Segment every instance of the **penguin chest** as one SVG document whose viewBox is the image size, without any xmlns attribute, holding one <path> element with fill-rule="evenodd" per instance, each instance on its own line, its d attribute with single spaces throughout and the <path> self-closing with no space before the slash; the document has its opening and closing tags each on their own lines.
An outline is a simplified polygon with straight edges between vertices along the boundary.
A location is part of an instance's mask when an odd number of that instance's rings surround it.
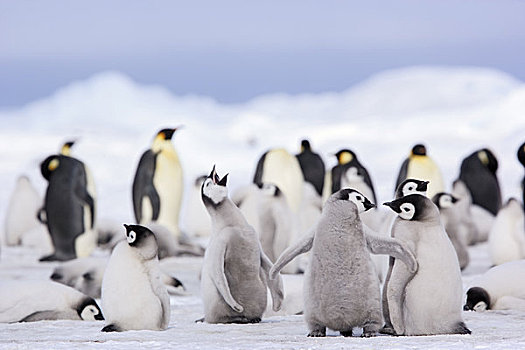
<svg viewBox="0 0 525 350">
<path fill-rule="evenodd" d="M 181 203 L 182 193 L 182 169 L 176 155 L 169 153 L 162 152 L 157 156 L 155 172 L 153 179 L 154 186 L 160 198 L 160 211 L 158 221 L 162 223 L 163 222 L 170 223 L 174 225 L 178 223 L 178 217 Z"/>
</svg>

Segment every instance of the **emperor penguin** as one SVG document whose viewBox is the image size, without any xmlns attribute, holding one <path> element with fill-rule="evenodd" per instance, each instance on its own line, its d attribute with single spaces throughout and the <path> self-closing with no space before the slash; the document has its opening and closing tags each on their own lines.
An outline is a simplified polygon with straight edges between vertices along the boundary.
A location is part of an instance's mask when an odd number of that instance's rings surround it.
<svg viewBox="0 0 525 350">
<path fill-rule="evenodd" d="M 334 154 L 337 158 L 338 164 L 331 169 L 331 174 L 332 194 L 344 187 L 350 187 L 354 186 L 358 183 L 360 184 L 359 188 L 354 188 L 361 192 L 376 204 L 377 201 L 374 188 L 370 175 L 367 170 L 359 161 L 355 153 L 348 149 L 343 149 Z"/>
<path fill-rule="evenodd" d="M 134 177 L 132 193 L 134 212 L 137 223 L 144 224 L 154 221 L 159 223 L 169 228 L 177 238 L 180 236 L 179 218 L 183 189 L 183 177 L 182 168 L 177 154 L 171 142 L 173 135 L 180 127 L 170 129 L 166 128 L 159 131 L 153 141 L 151 148 L 143 153 L 141 157 Z"/>
<path fill-rule="evenodd" d="M 105 271 L 102 284 L 102 306 L 106 319 L 106 325 L 101 331 L 106 332 L 134 330 L 166 330 L 170 319 L 170 299 L 166 287 L 161 280 L 161 274 L 157 255 L 158 247 L 154 233 L 146 227 L 139 225 L 124 225 L 126 232 L 126 241 L 120 242 L 113 251 Z"/>
<path fill-rule="evenodd" d="M 283 148 L 278 148 L 269 150 L 262 155 L 258 161 L 253 180 L 254 184 L 272 183 L 279 187 L 284 194 L 292 211 L 297 215 L 301 205 L 304 179 L 298 159 Z"/>
<path fill-rule="evenodd" d="M 523 208 L 519 201 L 514 198 L 510 198 L 507 202 L 500 210 L 497 215 L 489 235 L 488 241 L 490 258 L 493 265 L 497 265 L 516 260 L 525 259 L 525 222 Z"/>
<path fill-rule="evenodd" d="M 460 169 L 459 179 L 463 181 L 471 193 L 472 203 L 485 209 L 493 215 L 497 214 L 502 205 L 502 200 L 500 187 L 496 172 L 498 168 L 498 162 L 494 154 L 489 149 L 485 148 L 476 151 L 463 159 Z"/>
<path fill-rule="evenodd" d="M 417 272 L 409 271 L 405 265 L 395 260 L 387 287 L 387 300 L 390 318 L 393 328 L 390 332 L 399 335 L 471 334 L 470 330 L 466 326 L 462 318 L 462 282 L 460 269 L 456 253 L 441 223 L 438 209 L 429 198 L 415 193 L 390 202 L 384 203 L 399 215 L 392 228 L 392 235 L 397 239 L 405 243 L 415 256 L 418 264 Z M 382 331 L 387 333 L 387 328 Z"/>
<path fill-rule="evenodd" d="M 10 197 L 5 218 L 5 243 L 9 246 L 13 246 L 22 244 L 24 234 L 43 225 L 37 219 L 37 213 L 42 205 L 42 198 L 32 184 L 27 176 L 23 175 L 18 177 L 15 187 Z"/>
<path fill-rule="evenodd" d="M 95 216 L 95 203 L 87 188 L 87 177 L 83 163 L 72 157 L 61 155 L 50 155 L 41 164 L 41 173 L 48 183 L 43 207 L 41 211 L 45 213 L 45 220 L 55 251 L 52 255 L 43 257 L 40 261 L 67 260 L 88 256 L 96 246 L 97 241 L 96 232 L 94 228 Z"/>
<path fill-rule="evenodd" d="M 525 166 L 525 143 L 523 143 L 518 149 L 517 154 L 517 158 L 524 168 Z M 521 184 L 522 188 L 522 202 L 525 206 L 525 175 L 524 177 Z"/>
<path fill-rule="evenodd" d="M 58 320 L 62 319 L 73 320 L 81 320 L 92 321 L 104 319 L 101 311 L 94 299 L 70 287 L 51 281 L 28 280 L 26 281 L 15 280 L 11 281 L 3 281 L 0 285 L 0 323 L 27 322 L 45 320 Z"/>
<path fill-rule="evenodd" d="M 208 238 L 211 233 L 211 226 L 209 221 L 207 212 L 202 202 L 200 191 L 202 184 L 208 175 L 203 175 L 197 177 L 194 181 L 190 191 L 186 205 L 185 216 L 184 215 L 185 228 L 190 236 Z"/>
<path fill-rule="evenodd" d="M 455 206 L 458 212 L 459 212 L 460 224 L 466 233 L 466 242 L 468 246 L 488 239 L 488 233 L 492 224 L 492 220 L 489 224 L 483 224 L 481 219 L 476 221 L 475 222 L 472 211 L 472 202 L 470 193 L 464 182 L 458 179 L 453 182 L 452 195 L 459 199 Z"/>
<path fill-rule="evenodd" d="M 274 311 L 279 311 L 283 298 L 282 280 L 280 276 L 272 280 L 268 280 L 268 274 L 272 264 L 262 249 L 256 231 L 247 223 L 239 208 L 228 198 L 227 175 L 220 179 L 215 170 L 215 165 L 211 172 L 204 182 L 201 188 L 202 199 L 210 216 L 212 224 L 212 233 L 204 258 L 201 277 L 201 289 L 205 312 L 204 321 L 210 323 L 259 323 L 266 308 L 267 300 L 267 288 L 270 289 Z"/>
<path fill-rule="evenodd" d="M 344 336 L 352 336 L 353 327 L 363 327 L 362 336 L 367 337 L 375 336 L 381 325 L 381 302 L 379 282 L 369 252 L 380 254 L 390 254 L 406 262 L 410 271 L 416 271 L 417 265 L 413 254 L 400 242 L 390 238 L 373 235 L 367 227 L 361 223 L 359 213 L 370 209 L 375 206 L 358 191 L 351 189 L 342 189 L 330 196 L 323 208 L 322 216 L 316 227 L 299 242 L 285 251 L 276 262 L 270 272 L 270 279 L 274 278 L 283 267 L 297 255 L 311 250 L 309 266 L 305 274 L 304 291 L 304 315 L 310 332 L 307 336 L 318 337 L 325 337 L 327 328 L 340 332 Z"/>
<path fill-rule="evenodd" d="M 468 290 L 466 302 L 464 306 L 464 310 L 470 310 L 480 312 L 487 310 L 516 310 L 525 311 L 525 260 L 509 262 L 494 267 L 472 281 Z"/>
<path fill-rule="evenodd" d="M 296 155 L 300 165 L 304 178 L 305 182 L 311 183 L 314 187 L 319 196 L 322 196 L 325 176 L 325 165 L 320 155 L 312 151 L 311 146 L 309 140 L 305 139 L 301 141 L 301 149 L 300 153 Z"/>
<path fill-rule="evenodd" d="M 432 198 L 436 193 L 443 192 L 445 189 L 444 183 L 441 172 L 439 168 L 432 158 L 427 155 L 426 147 L 422 144 L 416 144 L 412 149 L 409 157 L 405 159 L 401 166 L 395 186 L 397 189 L 402 181 L 408 178 L 412 178 L 429 181 L 428 188 L 428 197 Z"/>
<path fill-rule="evenodd" d="M 461 213 L 457 207 L 458 199 L 449 193 L 441 192 L 432 197 L 433 203 L 438 207 L 440 214 L 441 221 L 450 240 L 456 252 L 461 271 L 469 264 L 470 259 L 467 247 L 467 236 L 468 232 L 466 231 L 464 226 L 461 225 Z"/>
</svg>

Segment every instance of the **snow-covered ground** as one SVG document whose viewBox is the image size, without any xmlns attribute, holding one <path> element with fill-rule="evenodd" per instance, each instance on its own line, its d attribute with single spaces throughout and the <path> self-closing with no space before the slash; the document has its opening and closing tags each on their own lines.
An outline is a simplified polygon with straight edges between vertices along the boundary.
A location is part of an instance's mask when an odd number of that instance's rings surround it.
<svg viewBox="0 0 525 350">
<path fill-rule="evenodd" d="M 243 104 L 221 105 L 208 98 L 193 96 L 174 96 L 160 86 L 141 86 L 117 72 L 107 72 L 65 87 L 48 98 L 15 110 L 0 110 L 0 222 L 3 222 L 8 200 L 18 175 L 27 174 L 42 195 L 46 185 L 39 172 L 39 163 L 48 155 L 56 152 L 65 140 L 78 139 L 72 153 L 88 164 L 95 178 L 98 195 L 98 216 L 124 222 L 132 222 L 131 184 L 138 159 L 161 127 L 184 125 L 173 141 L 181 159 L 187 189 L 196 176 L 209 171 L 215 163 L 220 173 L 230 172 L 230 190 L 251 181 L 258 157 L 270 147 L 284 147 L 295 154 L 302 138 L 307 137 L 329 167 L 335 164 L 334 153 L 342 148 L 352 148 L 370 172 L 380 203 L 391 199 L 398 169 L 414 143 L 423 142 L 442 170 L 448 186 L 457 177 L 461 159 L 482 146 L 492 149 L 500 163 L 499 175 L 504 197 L 521 196 L 519 186 L 524 173 L 516 158 L 517 147 L 525 140 L 525 84 L 500 72 L 488 69 L 465 67 L 414 67 L 381 73 L 344 92 L 294 96 L 282 95 L 263 96 Z M 201 262 L 200 258 L 181 258 L 168 262 L 170 270 L 188 286 L 191 296 L 172 297 L 172 317 L 169 330 L 162 332 L 127 332 L 120 334 L 102 334 L 102 323 L 63 321 L 46 321 L 29 324 L 0 324 L 0 348 L 63 348 L 95 346 L 110 348 L 165 348 L 169 346 L 187 348 L 355 348 L 475 348 L 512 349 L 525 347 L 525 336 L 522 331 L 525 314 L 516 312 L 465 313 L 466 323 L 473 332 L 471 336 L 395 337 L 382 336 L 371 339 L 328 337 L 324 339 L 309 339 L 301 316 L 281 316 L 266 318 L 259 325 L 213 325 L 192 323 L 202 316 L 197 277 Z M 37 264 L 38 253 L 24 248 L 2 247 L 0 255 L 0 280 L 48 277 L 54 264 Z M 486 245 L 471 247 L 471 264 L 464 272 L 465 288 L 471 279 L 489 268 Z"/>
</svg>

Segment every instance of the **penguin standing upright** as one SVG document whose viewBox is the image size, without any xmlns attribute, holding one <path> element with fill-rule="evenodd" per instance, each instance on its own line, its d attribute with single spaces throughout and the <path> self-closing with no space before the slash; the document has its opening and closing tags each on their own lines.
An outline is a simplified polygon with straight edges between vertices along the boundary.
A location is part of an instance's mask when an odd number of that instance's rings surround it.
<svg viewBox="0 0 525 350">
<path fill-rule="evenodd" d="M 322 196 L 325 176 L 325 166 L 323 161 L 321 157 L 316 153 L 311 150 L 311 146 L 309 141 L 305 139 L 301 141 L 301 152 L 298 154 L 296 156 L 299 162 L 305 181 L 311 183 L 314 187 L 319 196 Z"/>
<path fill-rule="evenodd" d="M 183 187 L 182 168 L 177 154 L 171 142 L 172 137 L 177 128 L 171 129 L 163 129 L 159 131 L 153 141 L 151 149 L 144 152 L 139 162 L 133 182 L 133 200 L 134 212 L 137 223 L 146 224 L 151 221 L 154 221 L 165 226 L 173 232 L 175 236 L 180 237 L 179 218 Z"/>
<path fill-rule="evenodd" d="M 525 143 L 523 143 L 519 148 L 517 152 L 517 157 L 520 163 L 525 167 Z M 524 177 L 521 184 L 522 188 L 522 202 L 525 206 L 525 175 Z"/>
<path fill-rule="evenodd" d="M 459 179 L 463 181 L 471 193 L 472 203 L 485 209 L 493 215 L 497 214 L 502 205 L 502 200 L 500 188 L 496 173 L 498 166 L 498 161 L 492 152 L 485 148 L 471 154 L 462 161 L 460 171 Z"/>
<path fill-rule="evenodd" d="M 88 256 L 95 247 L 97 242 L 96 232 L 94 228 L 95 215 L 94 200 L 87 190 L 87 177 L 83 163 L 72 157 L 61 155 L 51 155 L 41 163 L 41 172 L 44 178 L 49 182 L 44 202 L 44 207 L 40 211 L 45 213 L 45 222 L 48 228 L 55 251 L 54 253 L 41 259 L 41 261 L 66 260 Z"/>
<path fill-rule="evenodd" d="M 429 181 L 427 194 L 430 199 L 436 194 L 445 190 L 443 178 L 438 166 L 427 154 L 426 147 L 422 144 L 416 144 L 412 149 L 409 157 L 404 160 L 400 169 L 395 187 L 397 189 L 404 180 L 408 178 L 412 178 Z"/>
<path fill-rule="evenodd" d="M 523 207 L 519 201 L 514 198 L 510 198 L 497 214 L 492 227 L 490 231 L 488 241 L 490 258 L 493 265 L 499 265 L 511 261 L 525 259 L 525 217 Z"/>
<path fill-rule="evenodd" d="M 304 179 L 299 162 L 296 157 L 292 155 L 283 148 L 278 148 L 269 150 L 262 155 L 257 164 L 256 171 L 254 176 L 253 183 L 260 185 L 264 183 L 273 183 L 282 191 L 290 207 L 296 215 L 299 211 L 302 200 Z"/>
</svg>

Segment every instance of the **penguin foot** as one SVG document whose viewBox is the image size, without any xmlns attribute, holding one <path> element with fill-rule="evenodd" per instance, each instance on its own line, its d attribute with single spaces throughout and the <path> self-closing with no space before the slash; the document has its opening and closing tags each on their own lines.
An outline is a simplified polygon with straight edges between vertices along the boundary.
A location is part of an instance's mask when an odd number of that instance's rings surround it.
<svg viewBox="0 0 525 350">
<path fill-rule="evenodd" d="M 470 329 L 468 329 L 464 322 L 459 322 L 456 327 L 453 333 L 456 334 L 470 334 L 472 333 Z"/>
<path fill-rule="evenodd" d="M 105 332 L 119 332 L 122 330 L 115 325 L 113 324 L 111 324 L 106 326 L 100 331 Z"/>
<path fill-rule="evenodd" d="M 261 318 L 256 318 L 250 319 L 246 317 L 242 316 L 238 316 L 240 317 L 234 317 L 229 319 L 228 323 L 244 324 L 248 324 L 259 323 L 261 320 Z"/>
<path fill-rule="evenodd" d="M 396 336 L 397 334 L 392 326 L 388 325 L 384 325 L 379 331 L 380 334 L 384 334 Z"/>
<path fill-rule="evenodd" d="M 346 337 L 352 337 L 353 333 L 352 334 L 352 329 L 351 329 L 347 331 L 340 331 L 341 336 Z"/>
<path fill-rule="evenodd" d="M 205 317 L 202 317 L 202 318 L 195 320 L 194 323 L 201 323 L 202 321 L 202 324 L 205 320 Z"/>
<path fill-rule="evenodd" d="M 364 330 L 363 331 L 363 332 L 361 336 L 362 337 L 368 338 L 377 336 L 377 332 L 376 331 Z"/>
<path fill-rule="evenodd" d="M 62 261 L 66 261 L 70 260 L 75 259 L 75 256 L 69 257 L 60 256 L 55 253 L 53 253 L 53 254 L 45 256 L 39 259 L 40 262 Z"/>
<path fill-rule="evenodd" d="M 325 337 L 326 335 L 326 329 L 315 329 L 317 330 L 313 330 L 306 336 L 311 337 Z"/>
</svg>

